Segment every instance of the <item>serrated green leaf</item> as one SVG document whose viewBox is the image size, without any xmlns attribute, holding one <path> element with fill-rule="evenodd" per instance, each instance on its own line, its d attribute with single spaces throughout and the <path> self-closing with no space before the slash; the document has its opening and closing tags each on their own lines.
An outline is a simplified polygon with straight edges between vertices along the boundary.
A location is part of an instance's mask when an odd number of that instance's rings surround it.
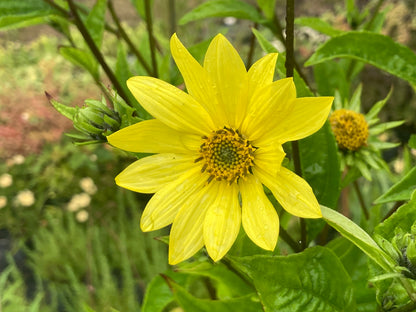
<svg viewBox="0 0 416 312">
<path fill-rule="evenodd" d="M 0 29 L 8 29 L 25 27 L 33 25 L 47 22 L 47 18 L 53 15 L 56 16 L 62 14 L 56 10 L 42 0 L 19 1 L 13 0 L 2 0 L 0 3 Z"/>
<path fill-rule="evenodd" d="M 416 82 L 416 55 L 412 50 L 405 46 L 394 42 L 390 37 L 378 34 L 367 32 L 360 32 L 352 31 L 345 34 L 332 38 L 322 45 L 317 50 L 308 60 L 304 66 L 310 66 L 336 58 L 353 58 L 373 65 L 385 71 L 408 81 L 415 86 Z"/>
<path fill-rule="evenodd" d="M 245 2 L 238 0 L 212 0 L 203 3 L 194 9 L 183 16 L 179 21 L 179 25 L 184 25 L 192 21 L 194 21 L 212 17 L 230 17 L 230 16 L 242 19 L 246 19 L 250 20 L 254 22 L 261 23 L 265 21 L 262 15 L 257 11 L 255 7 Z"/>
<path fill-rule="evenodd" d="M 59 48 L 59 52 L 63 57 L 75 65 L 80 67 L 86 70 L 97 80 L 99 79 L 98 64 L 94 57 L 87 51 L 72 47 L 68 47 L 64 46 Z"/>
<path fill-rule="evenodd" d="M 71 107 L 60 103 L 52 99 L 50 99 L 50 102 L 58 112 L 64 116 L 72 121 L 73 121 L 74 117 L 76 113 L 79 108 L 77 107 Z"/>
<path fill-rule="evenodd" d="M 200 312 L 210 312 L 214 311 L 219 312 L 233 312 L 237 311 L 254 312 L 261 312 L 262 310 L 261 304 L 259 303 L 257 295 L 255 293 L 236 298 L 232 298 L 224 300 L 214 300 L 200 299 L 193 296 L 177 283 L 170 281 L 169 283 L 172 290 L 174 294 L 176 300 L 179 304 L 185 311 Z"/>
<path fill-rule="evenodd" d="M 384 194 L 375 200 L 374 204 L 379 204 L 397 201 L 405 200 L 409 200 L 411 195 L 416 189 L 416 167 L 415 167 L 403 177 L 400 181 L 395 184 Z"/>
<path fill-rule="evenodd" d="M 394 261 L 388 256 L 364 230 L 352 221 L 343 215 L 332 209 L 322 206 L 321 207 L 323 218 L 328 224 L 339 232 L 343 236 L 349 240 L 366 254 L 371 259 L 387 272 L 393 272 L 393 268 L 395 265 Z"/>
<path fill-rule="evenodd" d="M 332 37 L 340 35 L 344 33 L 343 31 L 333 28 L 330 24 L 320 18 L 316 17 L 300 17 L 295 19 L 294 23 L 298 25 L 309 27 L 321 33 L 329 36 Z"/>
<path fill-rule="evenodd" d="M 312 247 L 300 253 L 287 256 L 256 256 L 236 258 L 230 258 L 233 266 L 249 276 L 256 288 L 265 311 L 293 312 L 340 311 L 355 311 L 355 303 L 351 280 L 340 261 L 331 250 L 323 247 Z"/>
<path fill-rule="evenodd" d="M 96 0 L 96 2 L 88 16 L 85 22 L 85 25 L 93 40 L 96 45 L 100 48 L 101 46 L 104 31 L 105 21 L 105 16 L 107 4 L 107 0 Z"/>
</svg>

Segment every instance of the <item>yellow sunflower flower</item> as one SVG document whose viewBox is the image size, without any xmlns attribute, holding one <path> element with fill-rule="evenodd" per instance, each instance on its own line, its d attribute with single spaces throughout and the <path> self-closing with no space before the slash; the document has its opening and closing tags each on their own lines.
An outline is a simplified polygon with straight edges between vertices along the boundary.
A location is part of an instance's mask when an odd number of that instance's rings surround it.
<svg viewBox="0 0 416 312">
<path fill-rule="evenodd" d="M 282 144 L 288 141 L 301 139 L 315 132 L 325 123 L 333 100 L 333 97 L 296 98 L 296 92 L 292 77 L 272 82 L 278 54 L 269 54 L 259 60 L 247 71 L 243 62 L 234 48 L 224 36 L 219 34 L 212 40 L 206 53 L 203 66 L 196 61 L 174 34 L 170 41 L 172 55 L 185 81 L 187 93 L 161 80 L 150 77 L 134 77 L 128 80 L 127 85 L 138 101 L 155 119 L 143 121 L 125 128 L 109 136 L 107 141 L 114 146 L 127 151 L 156 154 L 138 160 L 129 166 L 115 178 L 119 186 L 141 193 L 155 193 L 145 208 L 141 220 L 142 231 L 150 231 L 162 228 L 172 223 L 169 245 L 169 264 L 176 264 L 189 258 L 204 246 L 212 260 L 217 261 L 223 257 L 234 243 L 241 225 L 254 243 L 267 250 L 274 250 L 279 232 L 279 220 L 275 209 L 264 193 L 263 184 L 269 189 L 285 210 L 294 215 L 305 218 L 321 218 L 320 208 L 311 188 L 306 181 L 281 165 L 285 155 Z"/>
</svg>

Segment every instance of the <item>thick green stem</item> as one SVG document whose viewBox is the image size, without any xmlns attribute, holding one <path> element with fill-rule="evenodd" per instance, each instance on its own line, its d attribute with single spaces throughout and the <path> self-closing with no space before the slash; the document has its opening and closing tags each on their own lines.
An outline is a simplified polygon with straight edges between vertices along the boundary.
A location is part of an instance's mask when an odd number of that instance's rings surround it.
<svg viewBox="0 0 416 312">
<path fill-rule="evenodd" d="M 108 7 L 111 15 L 116 25 L 118 32 L 130 49 L 135 55 L 138 60 L 145 70 L 149 75 L 153 72 L 152 71 L 150 67 L 146 62 L 144 58 L 140 52 L 135 46 L 128 35 L 127 34 L 122 26 L 113 6 L 112 0 L 108 0 Z"/>
<path fill-rule="evenodd" d="M 86 43 L 90 49 L 96 59 L 100 64 L 116 90 L 119 96 L 123 98 L 125 102 L 129 104 L 129 100 L 127 95 L 121 85 L 112 71 L 106 62 L 104 58 L 91 36 L 79 15 L 77 11 L 77 8 L 73 1 L 74 0 L 67 0 L 72 16 L 74 19 L 75 24 L 82 35 Z"/>
<path fill-rule="evenodd" d="M 153 25 L 151 7 L 150 0 L 144 0 L 145 8 L 146 19 L 147 31 L 148 29 L 149 42 L 153 72 L 153 76 L 157 78 L 158 76 L 158 71 L 156 57 L 156 48 L 154 35 L 153 30 Z"/>
</svg>

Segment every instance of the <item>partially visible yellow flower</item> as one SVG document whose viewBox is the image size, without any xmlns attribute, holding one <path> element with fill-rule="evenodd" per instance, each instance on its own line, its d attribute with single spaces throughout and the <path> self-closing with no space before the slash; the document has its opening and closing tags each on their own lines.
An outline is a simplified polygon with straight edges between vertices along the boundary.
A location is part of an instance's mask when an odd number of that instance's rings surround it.
<svg viewBox="0 0 416 312">
<path fill-rule="evenodd" d="M 344 176 L 344 181 L 349 182 L 362 175 L 367 179 L 371 180 L 370 168 L 379 169 L 388 168 L 381 156 L 380 150 L 395 147 L 397 144 L 385 142 L 382 137 L 387 137 L 385 131 L 391 128 L 401 125 L 404 121 L 397 121 L 384 123 L 380 123 L 378 114 L 391 95 L 391 91 L 386 98 L 374 104 L 371 110 L 365 115 L 361 113 L 361 99 L 362 85 L 359 85 L 352 96 L 350 101 L 342 101 L 340 94 L 336 91 L 334 105 L 334 110 L 330 116 L 329 121 L 340 151 L 341 159 L 341 170 L 344 171 L 348 168 L 347 176 Z"/>
<path fill-rule="evenodd" d="M 17 204 L 23 206 L 28 207 L 33 205 L 35 201 L 35 197 L 32 191 L 28 190 L 23 190 L 18 193 L 15 199 Z"/>
<path fill-rule="evenodd" d="M 190 257 L 205 245 L 210 257 L 215 261 L 221 259 L 231 247 L 237 237 L 241 224 L 250 239 L 259 246 L 267 250 L 275 249 L 279 231 L 279 220 L 275 209 L 263 191 L 263 184 L 269 189 L 285 210 L 294 215 L 305 218 L 321 218 L 320 208 L 311 188 L 306 181 L 280 165 L 285 157 L 282 144 L 288 141 L 301 139 L 314 133 L 325 123 L 333 100 L 333 97 L 296 98 L 296 90 L 292 78 L 273 81 L 277 54 L 269 54 L 259 60 L 247 71 L 237 52 L 224 36 L 218 34 L 212 41 L 206 53 L 203 67 L 194 59 L 174 34 L 171 39 L 171 52 L 186 84 L 188 94 L 163 81 L 149 77 L 134 77 L 128 80 L 127 85 L 141 105 L 157 119 L 143 121 L 123 129 L 107 137 L 113 146 L 129 151 L 156 154 L 137 160 L 116 177 L 116 183 L 124 188 L 143 193 L 155 193 L 145 208 L 141 220 L 142 231 L 152 231 L 173 223 L 170 234 L 169 253 L 169 264 L 176 264 Z"/>
</svg>

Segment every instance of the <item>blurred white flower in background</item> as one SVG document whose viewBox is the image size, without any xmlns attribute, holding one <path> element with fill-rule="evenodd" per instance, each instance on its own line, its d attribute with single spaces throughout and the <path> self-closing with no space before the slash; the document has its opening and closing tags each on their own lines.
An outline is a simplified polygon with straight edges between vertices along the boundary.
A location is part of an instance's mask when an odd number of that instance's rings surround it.
<svg viewBox="0 0 416 312">
<path fill-rule="evenodd" d="M 13 179 L 12 175 L 8 174 L 9 173 L 5 173 L 0 176 L 0 188 L 4 188 L 8 187 L 13 184 Z"/>
<path fill-rule="evenodd" d="M 35 197 L 32 191 L 25 189 L 27 190 L 20 191 L 16 197 L 15 200 L 17 204 L 26 207 L 28 207 L 34 204 L 35 200 Z"/>
<path fill-rule="evenodd" d="M 0 209 L 4 208 L 7 204 L 7 197 L 5 196 L 0 196 Z"/>
<path fill-rule="evenodd" d="M 87 207 L 90 203 L 91 202 L 91 198 L 89 194 L 85 193 L 81 193 L 79 194 L 73 195 L 70 201 L 67 206 L 68 211 L 74 212 L 79 210 L 79 209 Z"/>
<path fill-rule="evenodd" d="M 91 195 L 95 194 L 97 192 L 97 188 L 93 180 L 89 177 L 85 177 L 80 180 L 79 184 L 82 190 L 87 193 Z"/>
<path fill-rule="evenodd" d="M 83 210 L 79 211 L 76 215 L 76 220 L 81 223 L 82 223 L 88 220 L 89 215 L 87 211 L 86 210 Z"/>
</svg>

